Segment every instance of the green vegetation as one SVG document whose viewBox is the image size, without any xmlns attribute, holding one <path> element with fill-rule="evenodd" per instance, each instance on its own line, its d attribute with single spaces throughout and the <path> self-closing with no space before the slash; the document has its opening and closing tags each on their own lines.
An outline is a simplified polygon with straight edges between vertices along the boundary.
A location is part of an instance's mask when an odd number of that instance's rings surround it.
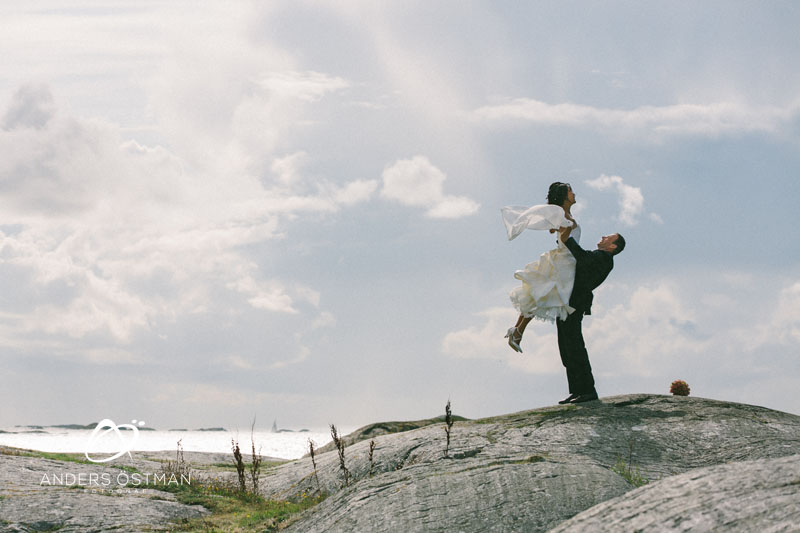
<svg viewBox="0 0 800 533">
<path fill-rule="evenodd" d="M 97 465 L 97 463 L 87 460 L 83 454 L 77 453 L 46 452 L 42 451 L 3 447 L 0 451 L 1 455 L 10 455 L 26 457 L 34 457 L 64 462 L 69 462 L 81 464 Z M 130 473 L 140 473 L 138 469 L 132 466 L 117 464 L 107 464 L 106 466 L 126 471 Z"/>
<path fill-rule="evenodd" d="M 258 489 L 262 466 L 261 457 L 256 449 L 251 426 L 251 465 L 246 465 L 237 440 L 231 440 L 234 461 L 230 463 L 216 463 L 210 466 L 218 469 L 233 470 L 237 472 L 237 480 L 221 480 L 210 477 L 200 478 L 192 475 L 193 469 L 185 460 L 181 440 L 177 441 L 176 459 L 162 464 L 161 472 L 166 475 L 173 475 L 177 478 L 187 477 L 191 479 L 190 483 L 176 483 L 136 485 L 136 489 L 151 489 L 172 493 L 178 502 L 189 505 L 200 505 L 211 511 L 211 515 L 195 519 L 184 519 L 175 525 L 174 531 L 215 531 L 224 532 L 247 531 L 274 531 L 285 526 L 302 511 L 322 501 L 328 495 L 318 491 L 313 494 L 303 493 L 293 501 L 277 501 L 267 500 L 259 494 Z M 271 466 L 284 462 L 265 463 Z M 152 499 L 160 499 L 157 495 Z"/>
<path fill-rule="evenodd" d="M 634 439 L 628 440 L 629 452 L 627 463 L 621 456 L 618 456 L 615 465 L 610 469 L 619 474 L 630 483 L 636 487 L 640 487 L 650 482 L 648 479 L 642 475 L 638 467 L 633 467 Z"/>
<path fill-rule="evenodd" d="M 617 461 L 611 470 L 619 474 L 630 483 L 636 487 L 640 487 L 650 482 L 649 480 L 641 474 L 639 468 L 634 466 L 627 462 L 622 457 L 618 457 Z"/>
<path fill-rule="evenodd" d="M 174 531 L 216 531 L 223 532 L 246 531 L 275 531 L 291 522 L 300 512 L 317 504 L 325 499 L 325 494 L 308 495 L 304 493 L 298 501 L 275 501 L 267 500 L 259 495 L 248 492 L 243 492 L 225 483 L 213 481 L 197 482 L 193 480 L 192 484 L 140 485 L 136 488 L 149 488 L 174 494 L 178 502 L 190 505 L 201 505 L 212 512 L 210 516 L 194 519 L 185 519 L 175 524 Z"/>
<path fill-rule="evenodd" d="M 58 453 L 30 450 L 12 450 L 5 448 L 3 450 L 3 454 L 30 457 L 36 457 L 65 462 L 71 462 L 85 464 L 95 464 L 84 458 L 83 454 L 75 453 Z"/>
</svg>

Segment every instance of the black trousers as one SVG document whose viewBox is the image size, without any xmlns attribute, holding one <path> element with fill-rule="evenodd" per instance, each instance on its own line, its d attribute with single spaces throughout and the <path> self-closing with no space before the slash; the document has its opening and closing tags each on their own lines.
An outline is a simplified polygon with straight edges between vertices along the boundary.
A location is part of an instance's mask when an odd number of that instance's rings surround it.
<svg viewBox="0 0 800 533">
<path fill-rule="evenodd" d="M 582 333 L 582 326 L 583 312 L 576 310 L 565 321 L 557 320 L 558 344 L 562 362 L 566 370 L 570 394 L 587 394 L 596 393 L 594 380 Z"/>
</svg>

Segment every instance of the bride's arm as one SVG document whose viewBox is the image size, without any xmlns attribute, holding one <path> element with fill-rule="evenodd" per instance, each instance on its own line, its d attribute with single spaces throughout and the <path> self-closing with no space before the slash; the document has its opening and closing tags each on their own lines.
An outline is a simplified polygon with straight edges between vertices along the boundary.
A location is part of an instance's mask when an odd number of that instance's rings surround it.
<svg viewBox="0 0 800 533">
<path fill-rule="evenodd" d="M 573 229 L 577 227 L 577 223 L 571 215 L 567 214 L 566 216 L 568 220 L 572 221 L 572 225 L 570 226 L 559 228 L 558 232 L 559 231 L 561 235 L 561 241 L 565 243 L 568 240 Z M 552 233 L 556 230 L 551 230 Z"/>
</svg>

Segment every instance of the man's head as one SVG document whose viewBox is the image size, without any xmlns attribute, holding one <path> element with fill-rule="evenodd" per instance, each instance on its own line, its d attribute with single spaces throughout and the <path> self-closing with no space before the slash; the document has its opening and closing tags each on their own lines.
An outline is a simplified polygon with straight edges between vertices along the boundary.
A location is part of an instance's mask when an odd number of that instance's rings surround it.
<svg viewBox="0 0 800 533">
<path fill-rule="evenodd" d="M 625 240 L 621 234 L 615 233 L 607 236 L 603 236 L 597 246 L 598 249 L 617 255 L 625 249 Z"/>
</svg>

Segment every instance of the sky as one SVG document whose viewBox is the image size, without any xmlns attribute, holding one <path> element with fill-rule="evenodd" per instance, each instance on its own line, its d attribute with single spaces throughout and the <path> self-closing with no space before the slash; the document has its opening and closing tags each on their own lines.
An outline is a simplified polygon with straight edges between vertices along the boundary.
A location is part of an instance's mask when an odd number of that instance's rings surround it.
<svg viewBox="0 0 800 533">
<path fill-rule="evenodd" d="M 583 326 L 599 394 L 668 393 L 672 380 L 687 380 L 693 396 L 755 404 L 800 415 L 800 253 L 796 202 L 800 195 L 800 5 L 789 1 L 629 2 L 350 1 L 192 2 L 0 2 L 0 414 L 0 426 L 145 420 L 150 428 L 259 426 L 322 427 L 439 416 L 450 399 L 455 414 L 475 418 L 551 405 L 568 394 L 552 323 L 531 323 L 517 355 L 502 338 L 517 316 L 507 296 L 517 283 L 512 273 L 554 246 L 550 234 L 530 231 L 509 243 L 500 216 L 501 206 L 543 204 L 551 181 L 571 182 L 585 248 L 618 231 L 628 240 Z"/>
</svg>

